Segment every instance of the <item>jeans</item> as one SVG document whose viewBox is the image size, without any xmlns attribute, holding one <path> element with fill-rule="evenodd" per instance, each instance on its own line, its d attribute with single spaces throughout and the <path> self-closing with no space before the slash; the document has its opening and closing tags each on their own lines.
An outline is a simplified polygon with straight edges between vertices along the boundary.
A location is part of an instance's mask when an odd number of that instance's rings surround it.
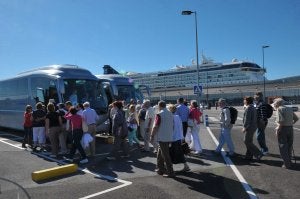
<svg viewBox="0 0 300 199">
<path fill-rule="evenodd" d="M 229 128 L 221 128 L 221 130 L 219 140 L 219 144 L 216 149 L 216 152 L 220 152 L 224 144 L 226 143 L 229 150 L 229 154 L 233 154 L 234 152 L 234 145 L 231 138 L 231 133 Z"/>
<path fill-rule="evenodd" d="M 269 122 L 265 121 L 265 125 L 264 127 L 260 127 L 257 129 L 256 136 L 258 143 L 261 148 L 261 151 L 264 152 L 268 152 L 268 147 L 266 146 L 265 133 L 265 129 L 267 125 L 267 123 Z"/>
</svg>

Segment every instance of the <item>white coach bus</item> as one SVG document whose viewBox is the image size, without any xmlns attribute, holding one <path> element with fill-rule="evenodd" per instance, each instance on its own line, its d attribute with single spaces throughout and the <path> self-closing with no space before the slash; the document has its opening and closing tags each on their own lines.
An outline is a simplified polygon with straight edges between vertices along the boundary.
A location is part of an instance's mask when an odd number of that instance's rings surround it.
<svg viewBox="0 0 300 199">
<path fill-rule="evenodd" d="M 138 100 L 142 102 L 143 102 L 144 97 L 140 89 L 141 89 L 140 86 L 136 85 L 131 78 L 117 74 L 106 74 L 102 75 L 96 75 L 101 83 L 103 84 L 109 103 L 111 103 L 116 100 L 123 100 L 127 102 L 125 103 L 129 103 L 131 99 L 133 99 L 137 102 Z"/>
<path fill-rule="evenodd" d="M 0 81 L 0 126 L 15 129 L 23 129 L 23 113 L 27 104 L 31 105 L 35 110 L 35 104 L 38 102 L 43 102 L 46 106 L 51 98 L 56 103 L 64 103 L 67 101 L 71 101 L 75 105 L 82 102 L 89 101 L 92 108 L 96 110 L 102 121 L 106 117 L 108 109 L 108 100 L 102 84 L 99 81 L 97 77 L 87 70 L 74 65 L 51 65 L 35 69 L 21 73 L 12 78 Z"/>
</svg>

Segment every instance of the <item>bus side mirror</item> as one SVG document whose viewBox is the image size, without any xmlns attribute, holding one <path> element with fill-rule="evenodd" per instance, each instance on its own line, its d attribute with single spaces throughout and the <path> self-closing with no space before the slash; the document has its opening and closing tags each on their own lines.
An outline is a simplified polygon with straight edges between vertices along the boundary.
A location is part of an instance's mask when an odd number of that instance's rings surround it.
<svg viewBox="0 0 300 199">
<path fill-rule="evenodd" d="M 64 82 L 65 81 L 61 80 L 59 82 L 59 93 L 61 94 L 65 94 L 65 87 Z"/>
</svg>

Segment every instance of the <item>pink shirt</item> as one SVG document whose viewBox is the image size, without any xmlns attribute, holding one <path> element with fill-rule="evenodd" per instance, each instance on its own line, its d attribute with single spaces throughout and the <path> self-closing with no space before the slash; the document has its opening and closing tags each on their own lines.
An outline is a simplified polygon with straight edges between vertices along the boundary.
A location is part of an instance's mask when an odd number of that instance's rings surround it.
<svg viewBox="0 0 300 199">
<path fill-rule="evenodd" d="M 74 115 L 70 114 L 72 113 L 67 113 L 64 117 L 68 120 L 72 121 L 71 122 L 71 125 L 73 126 L 71 126 L 73 130 L 76 129 L 82 129 L 82 118 L 81 116 L 76 114 Z"/>
</svg>

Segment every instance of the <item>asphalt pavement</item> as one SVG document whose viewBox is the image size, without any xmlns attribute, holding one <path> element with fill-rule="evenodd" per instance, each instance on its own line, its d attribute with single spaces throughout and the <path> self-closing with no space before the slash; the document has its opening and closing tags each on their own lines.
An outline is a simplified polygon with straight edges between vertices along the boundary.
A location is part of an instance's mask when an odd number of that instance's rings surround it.
<svg viewBox="0 0 300 199">
<path fill-rule="evenodd" d="M 50 158 L 46 155 L 22 149 L 20 134 L 12 131 L 0 130 L 0 183 L 1 187 L 0 198 L 13 198 L 16 194 L 29 198 L 126 198 L 176 198 L 284 198 L 300 198 L 297 188 L 299 187 L 299 163 L 295 166 L 293 170 L 281 169 L 282 161 L 279 155 L 278 145 L 274 133 L 275 123 L 270 120 L 266 133 L 270 154 L 263 157 L 261 162 L 249 162 L 242 159 L 245 152 L 241 122 L 243 109 L 239 108 L 239 116 L 237 122 L 232 131 L 232 137 L 235 145 L 237 156 L 233 158 L 213 155 L 212 151 L 216 148 L 216 141 L 219 135 L 218 110 L 213 109 L 204 111 L 209 117 L 209 127 L 202 125 L 200 131 L 200 138 L 204 153 L 198 156 L 188 156 L 187 161 L 192 171 L 186 172 L 177 172 L 175 178 L 165 178 L 155 173 L 156 157 L 154 153 L 142 153 L 137 146 L 130 148 L 130 158 L 120 158 L 115 161 L 109 161 L 105 158 L 111 148 L 111 144 L 106 144 L 101 140 L 97 138 L 97 156 L 89 159 L 89 164 L 78 164 L 80 169 L 76 173 L 39 182 L 31 180 L 31 173 L 38 170 L 55 167 L 60 165 L 67 164 L 62 157 L 55 159 Z M 299 162 L 300 148 L 299 146 L 300 126 L 296 123 L 295 130 L 294 152 Z M 174 165 L 175 170 L 179 171 L 184 165 Z"/>
</svg>

